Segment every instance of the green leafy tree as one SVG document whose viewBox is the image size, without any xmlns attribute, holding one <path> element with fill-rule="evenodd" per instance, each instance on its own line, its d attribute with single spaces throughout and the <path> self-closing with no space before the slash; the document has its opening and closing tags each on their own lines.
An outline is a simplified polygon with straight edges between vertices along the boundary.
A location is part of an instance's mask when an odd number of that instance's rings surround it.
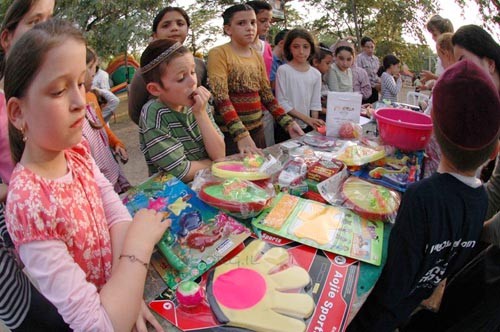
<svg viewBox="0 0 500 332">
<path fill-rule="evenodd" d="M 479 12 L 481 16 L 483 22 L 483 26 L 487 28 L 491 31 L 495 33 L 497 37 L 500 36 L 500 0 L 474 0 L 479 8 Z M 464 9 L 467 4 L 470 3 L 470 0 L 455 0 L 460 7 Z"/>
<path fill-rule="evenodd" d="M 89 44 L 95 49 L 101 57 L 108 59 L 117 54 L 128 52 L 132 52 L 144 47 L 148 37 L 151 33 L 150 29 L 154 16 L 158 10 L 164 6 L 164 1 L 142 0 L 128 0 L 122 1 L 116 0 L 108 1 L 86 0 L 82 1 L 70 0 L 60 0 L 56 2 L 56 15 L 75 22 L 84 32 Z"/>
<path fill-rule="evenodd" d="M 186 44 L 195 55 L 201 55 L 203 56 L 207 54 L 209 49 L 218 38 L 218 37 L 222 36 L 222 21 L 216 19 L 221 16 L 217 8 L 205 7 L 198 3 L 194 3 L 185 9 L 190 18 L 191 24 L 187 39 Z"/>
<path fill-rule="evenodd" d="M 315 20 L 310 23 L 310 29 L 317 32 L 320 36 L 325 35 L 333 35 L 338 38 L 342 38 L 348 36 L 352 36 L 359 42 L 362 36 L 369 35 L 376 39 L 398 39 L 404 34 L 411 35 L 422 41 L 424 40 L 423 32 L 423 26 L 428 16 L 435 12 L 436 8 L 436 0 L 410 0 L 406 1 L 394 0 L 310 0 L 308 10 L 323 13 L 321 17 Z"/>
</svg>

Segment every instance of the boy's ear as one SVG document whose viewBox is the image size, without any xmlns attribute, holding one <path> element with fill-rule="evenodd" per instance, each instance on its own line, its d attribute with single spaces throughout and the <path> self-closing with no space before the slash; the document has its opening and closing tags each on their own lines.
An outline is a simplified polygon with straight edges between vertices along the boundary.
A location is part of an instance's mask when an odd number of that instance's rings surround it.
<svg viewBox="0 0 500 332">
<path fill-rule="evenodd" d="M 228 25 L 224 25 L 223 27 L 223 31 L 225 35 L 230 36 L 231 36 L 230 31 L 230 26 Z"/>
<path fill-rule="evenodd" d="M 147 91 L 152 95 L 156 97 L 160 97 L 159 96 L 161 92 L 161 85 L 160 87 L 159 83 L 154 82 L 151 82 L 146 85 L 146 87 Z"/>
<path fill-rule="evenodd" d="M 3 50 L 6 51 L 10 47 L 12 36 L 5 28 L 0 34 L 0 44 Z"/>
<path fill-rule="evenodd" d="M 495 148 L 490 156 L 490 159 L 493 160 L 497 157 L 500 151 L 500 140 L 498 140 L 497 143 L 496 148 Z"/>
<path fill-rule="evenodd" d="M 9 121 L 18 129 L 20 130 L 25 127 L 25 122 L 24 113 L 22 107 L 22 102 L 19 98 L 15 97 L 12 97 L 8 100 L 7 105 L 7 113 Z"/>
<path fill-rule="evenodd" d="M 484 62 L 485 60 L 488 66 L 488 70 L 491 75 L 493 75 L 494 74 L 496 69 L 497 69 L 495 65 L 495 61 L 486 57 L 484 57 Z"/>
</svg>

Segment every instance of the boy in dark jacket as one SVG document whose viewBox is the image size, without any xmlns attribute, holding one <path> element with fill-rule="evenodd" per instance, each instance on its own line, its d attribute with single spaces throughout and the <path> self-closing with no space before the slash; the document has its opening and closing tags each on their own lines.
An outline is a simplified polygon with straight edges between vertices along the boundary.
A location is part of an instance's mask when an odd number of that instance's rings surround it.
<svg viewBox="0 0 500 332">
<path fill-rule="evenodd" d="M 479 239 L 488 204 L 486 193 L 479 179 L 475 177 L 477 168 L 490 158 L 494 158 L 498 153 L 500 129 L 500 98 L 492 80 L 481 68 L 469 61 L 461 61 L 448 69 L 437 82 L 433 92 L 433 129 L 442 153 L 440 165 L 436 174 L 409 187 L 404 196 L 390 237 L 387 262 L 380 278 L 366 302 L 346 331 L 392 331 L 406 321 L 421 301 L 429 297 L 437 285 L 444 279 L 454 274 L 467 263 Z"/>
</svg>

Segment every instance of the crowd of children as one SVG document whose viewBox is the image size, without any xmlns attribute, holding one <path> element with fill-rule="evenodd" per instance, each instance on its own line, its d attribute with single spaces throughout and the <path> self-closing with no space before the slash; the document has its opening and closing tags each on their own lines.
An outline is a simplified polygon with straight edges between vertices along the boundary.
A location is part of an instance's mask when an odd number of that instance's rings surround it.
<svg viewBox="0 0 500 332">
<path fill-rule="evenodd" d="M 53 18 L 54 0 L 14 1 L 6 13 L 0 31 L 0 282 L 0 319 L 11 331 L 92 331 L 145 331 L 148 321 L 158 332 L 163 330 L 142 300 L 147 271 L 153 248 L 171 223 L 164 214 L 143 209 L 132 218 L 118 196 L 130 187 L 118 162 L 128 162 L 126 147 L 110 129 L 92 84 L 97 71 L 97 55 L 87 44 L 82 33 L 69 22 Z M 375 55 L 375 41 L 367 36 L 359 40 L 363 52 L 358 55 L 351 39 L 341 40 L 330 47 L 316 43 L 311 33 L 302 28 L 279 31 L 274 40 L 274 48 L 265 40 L 272 22 L 272 8 L 265 0 L 232 5 L 223 12 L 223 32 L 231 41 L 209 50 L 207 62 L 193 56 L 184 45 L 191 19 L 181 7 L 166 7 L 157 14 L 152 25 L 152 40 L 141 55 L 140 66 L 129 87 L 129 116 L 138 126 L 140 147 L 151 175 L 162 170 L 190 183 L 199 170 L 210 167 L 213 161 L 235 153 L 254 153 L 283 139 L 297 137 L 323 126 L 328 91 L 361 93 L 363 102 L 395 101 L 402 86 L 400 59 L 388 53 L 381 62 Z M 432 118 L 435 132 L 428 149 L 430 160 L 425 179 L 407 188 L 389 239 L 387 262 L 373 290 L 347 331 L 440 330 L 485 327 L 492 331 L 500 327 L 498 316 L 500 221 L 500 46 L 485 30 L 474 25 L 463 26 L 454 33 L 451 22 L 435 14 L 426 26 L 435 41 L 439 60 L 437 73 L 422 72 L 424 87 L 432 90 L 427 112 Z M 432 295 L 438 284 L 454 278 L 444 292 L 442 310 L 434 315 L 412 314 L 422 301 Z M 496 158 L 496 168 L 485 186 L 476 176 L 483 163 Z M 457 306 L 456 299 L 466 286 L 472 310 L 467 312 Z M 480 253 L 480 240 L 493 245 Z"/>
</svg>

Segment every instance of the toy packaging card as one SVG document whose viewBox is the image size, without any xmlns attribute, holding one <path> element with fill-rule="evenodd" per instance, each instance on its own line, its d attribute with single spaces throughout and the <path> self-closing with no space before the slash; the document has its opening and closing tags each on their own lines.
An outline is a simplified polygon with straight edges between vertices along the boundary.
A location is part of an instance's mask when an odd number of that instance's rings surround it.
<svg viewBox="0 0 500 332">
<path fill-rule="evenodd" d="M 320 249 L 346 256 L 376 265 L 381 265 L 384 226 L 382 222 L 376 222 L 365 219 L 345 208 L 327 205 L 285 194 L 280 194 L 273 202 L 272 206 L 252 221 L 254 226 L 267 232 Z"/>
<path fill-rule="evenodd" d="M 250 235 L 250 231 L 234 219 L 202 202 L 192 190 L 185 184 L 171 175 L 157 174 L 127 192 L 122 200 L 132 215 L 142 208 L 146 208 L 168 212 L 172 225 L 157 245 L 157 249 L 152 256 L 151 262 L 170 288 L 175 288 L 182 280 L 192 280 L 198 277 L 214 265 Z"/>
<path fill-rule="evenodd" d="M 405 192 L 409 184 L 419 181 L 422 173 L 424 154 L 423 150 L 409 153 L 404 153 L 398 150 L 394 154 L 368 165 L 357 171 L 353 172 L 353 175 L 398 191 L 401 192 Z"/>
<path fill-rule="evenodd" d="M 285 249 L 294 264 L 306 270 L 310 277 L 310 284 L 306 286 L 305 293 L 311 296 L 314 303 L 313 313 L 305 321 L 305 331 L 344 331 L 349 323 L 351 306 L 356 300 L 356 290 L 359 274 L 360 262 L 320 250 L 263 232 L 261 239 L 270 245 Z M 227 326 L 218 322 L 207 298 L 193 308 L 180 305 L 174 290 L 168 288 L 154 300 L 148 304 L 153 310 L 183 331 L 247 331 L 246 329 Z M 238 255 L 254 240 L 248 239 L 222 260 L 228 261 Z M 266 321 L 267 330 L 272 331 L 280 330 L 280 324 L 272 320 Z M 198 280 L 201 287 L 206 288 L 210 273 L 206 273 Z M 207 293 L 207 297 L 213 296 Z"/>
</svg>

